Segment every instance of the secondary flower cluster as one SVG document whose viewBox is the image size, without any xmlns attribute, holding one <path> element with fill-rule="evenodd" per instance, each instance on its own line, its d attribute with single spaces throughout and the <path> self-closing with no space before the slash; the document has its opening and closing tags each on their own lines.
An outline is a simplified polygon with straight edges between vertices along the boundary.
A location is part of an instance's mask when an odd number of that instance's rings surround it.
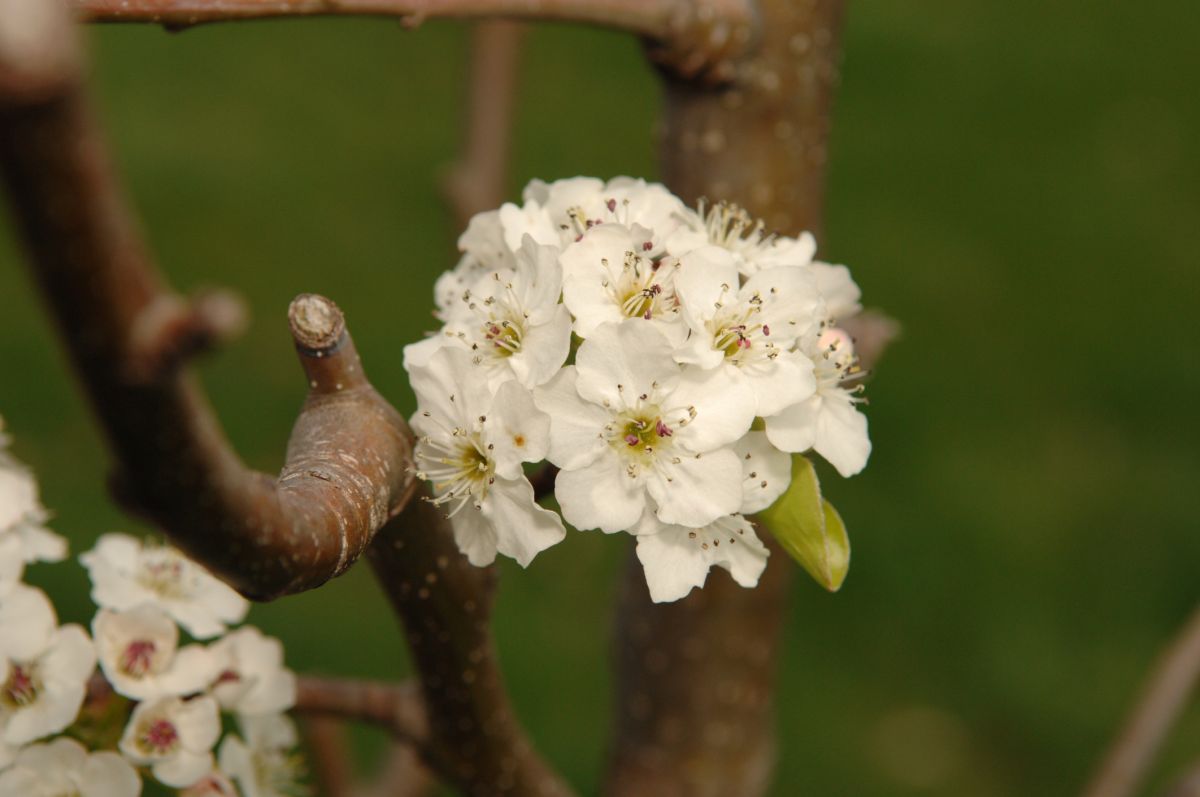
<svg viewBox="0 0 1200 797">
<path fill-rule="evenodd" d="M 475 565 L 489 564 L 499 552 L 524 565 L 566 536 L 560 516 L 538 505 L 524 465 L 547 460 L 559 469 L 553 490 L 564 519 L 576 528 L 633 533 L 653 600 L 672 602 L 704 583 L 711 565 L 725 567 L 742 586 L 755 586 L 769 554 L 745 516 L 768 508 L 790 485 L 791 452 L 816 451 L 846 477 L 864 468 L 871 447 L 855 381 L 861 375 L 851 339 L 836 323 L 859 312 L 859 291 L 846 268 L 814 260 L 814 238 L 765 235 L 763 225 L 732 204 L 689 208 L 661 185 L 630 179 L 576 178 L 526 186 L 523 203 L 476 215 L 459 241 L 462 258 L 435 286 L 439 332 L 405 349 L 405 365 L 417 398 L 417 474 L 433 483 L 433 501 L 447 509 L 459 547 Z"/>
<path fill-rule="evenodd" d="M 61 625 L 46 593 L 21 581 L 24 565 L 35 560 L 60 561 L 66 557 L 66 541 L 43 526 L 47 518 L 32 474 L 3 451 L 6 441 L 0 436 L 0 795 L 94 794 L 109 797 L 136 797 L 142 790 L 141 770 L 188 797 L 288 797 L 297 793 L 299 770 L 291 750 L 297 745 L 296 730 L 284 713 L 295 703 L 296 676 L 283 666 L 282 645 L 250 625 L 229 630 L 246 616 L 248 605 L 244 599 L 174 548 L 120 534 L 105 534 L 93 549 L 80 557 L 92 579 L 92 597 L 99 607 L 89 634 L 77 624 Z M 95 718 L 80 714 L 90 690 L 96 693 L 96 664 L 113 695 L 104 718 L 126 723 L 115 751 L 90 751 L 79 741 L 105 734 Z M 222 713 L 235 719 L 239 732 L 226 734 L 215 755 L 222 732 Z M 180 645 L 180 627 L 198 642 Z"/>
</svg>

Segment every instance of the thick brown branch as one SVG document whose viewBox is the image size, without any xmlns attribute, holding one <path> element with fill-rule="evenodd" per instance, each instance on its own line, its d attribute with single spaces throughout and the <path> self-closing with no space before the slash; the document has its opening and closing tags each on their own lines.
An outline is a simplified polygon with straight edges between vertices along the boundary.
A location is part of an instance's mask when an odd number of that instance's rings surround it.
<svg viewBox="0 0 1200 797">
<path fill-rule="evenodd" d="M 406 471 L 411 441 L 405 421 L 369 386 L 339 310 L 329 300 L 303 296 L 293 308 L 293 335 L 311 388 L 289 441 L 286 465 L 278 480 L 245 468 L 229 445 L 195 381 L 178 368 L 184 355 L 228 331 L 228 303 L 188 306 L 171 291 L 149 258 L 121 190 L 77 69 L 78 56 L 46 58 L 39 71 L 13 41 L 38 51 L 75 53 L 66 8 L 53 0 L 20 0 L 5 5 L 0 22 L 8 32 L 25 28 L 27 36 L 0 36 L 0 171 L 29 255 L 29 264 L 104 429 L 117 462 L 114 488 L 125 502 L 160 525 L 177 545 L 250 597 L 264 599 L 313 587 L 344 571 L 366 547 L 376 530 L 406 502 L 413 483 Z M 301 311 L 328 324 L 326 339 L 311 339 L 296 314 Z M 48 25 L 38 19 L 58 12 L 64 24 Z"/>
<path fill-rule="evenodd" d="M 772 700 L 776 653 L 795 565 L 772 543 L 772 555 L 759 586 L 743 590 L 722 572 L 711 573 L 707 586 L 675 604 L 652 605 L 636 560 L 627 569 L 618 618 L 617 712 L 606 793 L 620 797 L 735 795 L 750 797 L 766 791 L 775 753 Z M 831 100 L 837 72 L 837 41 L 843 0 L 763 0 L 758 4 L 762 31 L 761 45 L 750 55 L 732 63 L 731 82 L 717 89 L 681 77 L 676 63 L 666 73 L 666 111 L 660 152 L 665 183 L 689 202 L 702 197 L 739 202 L 775 231 L 791 234 L 820 227 Z"/>
<path fill-rule="evenodd" d="M 306 717 L 303 723 L 303 734 L 305 747 L 308 753 L 308 764 L 315 784 L 321 797 L 354 797 L 356 790 L 355 778 L 350 751 L 347 741 L 345 724 L 341 719 L 322 715 Z"/>
<path fill-rule="evenodd" d="M 495 569 L 473 567 L 458 550 L 450 526 L 439 509 L 425 500 L 414 501 L 377 536 L 367 554 L 377 576 L 406 627 L 407 637 L 419 675 L 430 723 L 430 739 L 422 754 L 435 772 L 471 796 L 509 795 L 559 797 L 570 792 L 535 752 L 514 715 L 505 690 L 490 628 Z"/>
<path fill-rule="evenodd" d="M 525 26 L 508 21 L 494 20 L 478 23 L 472 32 L 465 122 L 466 138 L 460 160 L 451 168 L 444 181 L 444 189 L 454 213 L 457 229 L 463 230 L 476 213 L 500 206 L 504 199 L 508 160 L 517 90 L 519 59 Z"/>
<path fill-rule="evenodd" d="M 1153 759 L 1200 680 L 1200 608 L 1197 608 L 1171 644 L 1160 656 L 1119 736 L 1101 763 L 1084 793 L 1085 797 L 1126 797 L 1135 793 Z"/>
<path fill-rule="evenodd" d="M 100 22 L 149 22 L 177 28 L 212 22 L 320 15 L 352 15 L 394 17 L 413 27 L 428 19 L 470 19 L 483 17 L 585 23 L 622 30 L 660 42 L 662 60 L 675 64 L 683 74 L 693 74 L 705 67 L 719 74 L 728 72 L 722 64 L 753 41 L 755 27 L 751 0 L 71 0 L 84 21 Z"/>
</svg>

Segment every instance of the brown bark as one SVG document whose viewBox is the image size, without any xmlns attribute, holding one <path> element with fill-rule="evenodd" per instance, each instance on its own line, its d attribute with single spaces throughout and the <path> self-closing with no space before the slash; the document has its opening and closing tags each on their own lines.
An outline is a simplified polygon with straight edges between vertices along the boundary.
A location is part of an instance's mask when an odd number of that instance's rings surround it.
<svg viewBox="0 0 1200 797">
<path fill-rule="evenodd" d="M 673 604 L 651 604 L 639 563 L 633 557 L 626 571 L 617 624 L 617 710 L 606 793 L 620 797 L 687 797 L 759 795 L 767 789 L 776 749 L 772 708 L 776 657 L 794 565 L 772 542 L 772 556 L 757 588 L 741 589 L 722 571 L 713 572 L 704 588 Z M 668 70 L 664 75 L 666 102 L 661 153 L 664 182 L 688 202 L 703 197 L 738 202 L 777 232 L 820 231 L 832 94 L 836 80 L 842 0 L 764 0 L 759 5 L 762 38 L 758 49 L 733 64 L 733 82 L 713 89 Z"/>
<path fill-rule="evenodd" d="M 481 568 L 470 565 L 457 548 L 450 525 L 436 506 L 420 499 L 386 526 L 372 545 L 367 555 L 391 602 L 405 624 L 409 646 L 418 671 L 430 725 L 430 738 L 422 753 L 433 770 L 467 794 L 472 796 L 517 795 L 556 797 L 571 794 L 569 789 L 535 752 L 512 711 L 497 658 L 490 623 L 496 574 L 493 567 Z"/>
<path fill-rule="evenodd" d="M 161 526 L 177 545 L 248 596 L 264 599 L 317 586 L 344 571 L 364 549 L 377 529 L 406 502 L 413 486 L 408 462 L 412 438 L 403 419 L 370 387 L 337 307 L 320 297 L 300 297 L 291 309 L 292 331 L 310 389 L 289 441 L 286 464 L 278 480 L 246 468 L 234 453 L 195 381 L 178 367 L 185 355 L 222 336 L 229 325 L 229 302 L 205 300 L 190 304 L 173 294 L 149 258 L 119 184 L 83 86 L 71 28 L 37 23 L 37 15 L 64 9 L 46 0 L 26 0 L 6 7 L 3 23 L 11 30 L 28 23 L 30 36 L 44 35 L 40 50 L 69 53 L 36 70 L 21 52 L 0 51 L 0 170 L 28 254 L 29 264 L 116 457 L 113 485 L 120 499 Z"/>
</svg>

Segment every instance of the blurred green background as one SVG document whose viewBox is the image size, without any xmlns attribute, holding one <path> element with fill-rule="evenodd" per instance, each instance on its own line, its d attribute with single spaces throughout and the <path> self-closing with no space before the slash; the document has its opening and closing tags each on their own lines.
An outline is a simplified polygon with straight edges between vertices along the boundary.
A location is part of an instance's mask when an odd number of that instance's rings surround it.
<svg viewBox="0 0 1200 797">
<path fill-rule="evenodd" d="M 825 481 L 850 528 L 855 558 L 843 592 L 831 597 L 803 579 L 795 591 L 781 672 L 778 795 L 1065 795 L 1077 790 L 1116 726 L 1154 655 L 1197 601 L 1200 517 L 1196 298 L 1200 208 L 1200 18 L 1189 0 L 1142 4 L 882 1 L 851 4 L 835 128 L 824 257 L 851 264 L 870 304 L 886 308 L 906 329 L 870 387 L 874 461 L 859 478 Z M 225 285 L 244 293 L 256 315 L 248 335 L 202 367 L 206 384 L 237 447 L 254 466 L 276 471 L 303 388 L 283 319 L 288 300 L 300 291 L 326 292 L 344 307 L 374 383 L 406 411 L 413 408 L 399 353 L 428 326 L 433 278 L 451 263 L 452 229 L 435 184 L 456 153 L 465 67 L 465 28 L 433 23 L 411 33 L 388 21 L 312 21 L 213 26 L 172 36 L 150 26 L 92 29 L 97 90 L 118 156 L 160 262 L 179 288 Z M 608 667 L 612 588 L 627 541 L 580 533 L 541 556 L 528 573 L 505 565 L 496 626 L 518 710 L 541 748 L 585 794 L 597 791 L 611 687 Z M 651 135 L 659 89 L 630 37 L 548 25 L 527 39 L 511 193 L 532 176 L 655 174 Z M 0 408 L 77 553 L 107 529 L 139 529 L 105 498 L 106 455 L 23 272 L 5 219 L 0 229 Z M 323 589 L 255 609 L 251 619 L 283 639 L 298 670 L 391 677 L 408 671 L 400 635 L 364 567 Z M 90 619 L 82 569 L 40 566 L 29 577 L 53 589 L 66 619 Z M 1200 711 L 1189 713 L 1155 770 L 1154 794 L 1200 752 Z"/>
</svg>

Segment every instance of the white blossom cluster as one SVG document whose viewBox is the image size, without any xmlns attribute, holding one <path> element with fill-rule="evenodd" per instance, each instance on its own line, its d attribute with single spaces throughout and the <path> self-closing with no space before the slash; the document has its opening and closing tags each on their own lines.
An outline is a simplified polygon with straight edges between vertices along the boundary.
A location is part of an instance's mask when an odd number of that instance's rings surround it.
<svg viewBox="0 0 1200 797">
<path fill-rule="evenodd" d="M 138 797 L 145 774 L 187 797 L 295 797 L 300 791 L 296 730 L 285 713 L 295 702 L 296 678 L 283 664 L 282 644 L 247 624 L 232 630 L 247 614 L 247 601 L 174 548 L 116 533 L 103 535 L 95 547 L 80 557 L 92 580 L 92 597 L 98 606 L 90 632 L 75 624 L 60 625 L 53 604 L 44 592 L 21 581 L 26 562 L 63 560 L 66 556 L 66 541 L 43 526 L 49 515 L 41 504 L 34 476 L 5 452 L 6 441 L 0 433 L 0 797 Z M 89 751 L 73 732 L 98 664 L 103 677 L 129 711 L 116 751 Z M 237 731 L 222 735 L 222 714 L 236 723 Z M 180 628 L 196 641 L 181 645 Z"/>
<path fill-rule="evenodd" d="M 742 586 L 755 586 L 769 554 L 745 516 L 768 508 L 790 485 L 791 452 L 815 451 L 846 477 L 863 469 L 871 449 L 856 380 L 861 375 L 851 338 L 837 323 L 860 312 L 860 292 L 846 267 L 816 261 L 813 236 L 771 236 L 742 209 L 725 203 L 691 209 L 661 185 L 628 178 L 575 178 L 526 186 L 522 203 L 475 215 L 459 242 L 462 259 L 436 282 L 435 298 L 441 330 L 405 350 L 405 365 L 419 405 L 415 416 L 417 473 L 432 482 L 433 498 L 450 516 L 458 545 L 473 564 L 488 565 L 499 552 L 527 566 L 537 553 L 565 538 L 563 519 L 576 528 L 633 533 L 652 599 L 672 602 L 704 583 L 711 565 L 725 567 Z M 538 505 L 524 466 L 544 460 L 559 468 L 553 491 L 563 517 Z"/>
</svg>

